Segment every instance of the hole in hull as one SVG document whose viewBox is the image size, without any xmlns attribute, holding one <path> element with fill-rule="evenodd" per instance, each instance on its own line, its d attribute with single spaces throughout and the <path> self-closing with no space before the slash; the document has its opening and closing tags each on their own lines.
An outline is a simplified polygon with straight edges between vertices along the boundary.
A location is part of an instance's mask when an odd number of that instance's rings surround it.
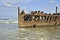
<svg viewBox="0 0 60 40">
<path fill-rule="evenodd" d="M 35 26 L 37 25 L 33 25 L 33 28 L 37 27 Z"/>
</svg>

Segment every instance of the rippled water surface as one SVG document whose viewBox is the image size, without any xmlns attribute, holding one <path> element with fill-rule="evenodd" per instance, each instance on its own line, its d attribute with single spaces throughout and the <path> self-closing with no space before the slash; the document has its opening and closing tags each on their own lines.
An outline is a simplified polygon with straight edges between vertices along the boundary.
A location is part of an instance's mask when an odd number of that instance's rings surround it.
<svg viewBox="0 0 60 40">
<path fill-rule="evenodd" d="M 45 27 L 33 28 L 18 28 L 17 24 L 0 24 L 0 40 L 60 40 L 60 26 L 52 27 Z"/>
</svg>

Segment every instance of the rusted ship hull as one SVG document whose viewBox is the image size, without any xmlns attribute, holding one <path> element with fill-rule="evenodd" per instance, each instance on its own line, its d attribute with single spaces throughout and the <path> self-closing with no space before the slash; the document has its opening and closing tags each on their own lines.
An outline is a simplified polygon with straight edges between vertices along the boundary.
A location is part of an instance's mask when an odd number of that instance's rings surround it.
<svg viewBox="0 0 60 40">
<path fill-rule="evenodd" d="M 50 15 L 52 14 L 47 14 L 39 11 L 37 12 L 38 11 L 32 12 L 29 14 L 25 14 L 24 9 L 21 13 L 20 10 L 20 8 L 18 6 L 18 26 L 19 28 L 28 27 L 33 27 L 42 26 L 55 25 L 60 25 L 60 15 L 52 15 L 54 14 Z"/>
<path fill-rule="evenodd" d="M 38 22 L 40 23 L 36 22 L 38 23 L 28 22 L 26 22 L 22 24 L 19 24 L 19 28 L 30 27 L 37 27 L 48 26 L 58 26 L 60 24 L 56 24 L 52 22 L 48 23 L 50 22 Z"/>
</svg>

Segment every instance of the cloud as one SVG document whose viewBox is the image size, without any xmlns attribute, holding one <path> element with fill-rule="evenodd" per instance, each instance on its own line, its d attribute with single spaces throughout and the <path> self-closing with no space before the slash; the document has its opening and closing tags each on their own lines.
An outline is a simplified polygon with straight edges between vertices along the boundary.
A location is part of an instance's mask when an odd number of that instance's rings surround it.
<svg viewBox="0 0 60 40">
<path fill-rule="evenodd" d="M 17 0 L 18 3 L 24 3 L 22 4 L 27 3 L 34 1 L 35 0 Z"/>
<path fill-rule="evenodd" d="M 11 3 L 7 2 L 3 4 L 5 5 L 3 6 L 8 7 L 12 7 L 13 5 Z"/>
<path fill-rule="evenodd" d="M 60 8 L 60 3 L 56 5 L 56 6 Z"/>
<path fill-rule="evenodd" d="M 60 3 L 56 5 L 58 8 L 58 12 L 60 13 Z"/>
<path fill-rule="evenodd" d="M 8 8 L 9 7 L 11 9 L 17 9 L 18 5 L 19 7 L 21 3 L 22 4 L 28 3 L 36 0 L 8 0 L 4 1 L 6 0 L 1 0 L 0 3 L 1 1 L 0 8 L 4 9 L 2 8 Z M 20 8 L 26 10 L 26 7 L 22 6 L 22 8 Z"/>
<path fill-rule="evenodd" d="M 33 1 L 35 0 L 5 0 L 7 1 L 4 0 L 2 1 L 0 1 L 1 2 L 0 7 L 1 5 L 5 7 L 10 7 L 15 6 L 13 7 L 18 6 L 20 6 L 18 5 L 28 3 Z"/>
<path fill-rule="evenodd" d="M 51 0 L 50 3 L 53 4 L 54 2 L 54 0 Z"/>
</svg>

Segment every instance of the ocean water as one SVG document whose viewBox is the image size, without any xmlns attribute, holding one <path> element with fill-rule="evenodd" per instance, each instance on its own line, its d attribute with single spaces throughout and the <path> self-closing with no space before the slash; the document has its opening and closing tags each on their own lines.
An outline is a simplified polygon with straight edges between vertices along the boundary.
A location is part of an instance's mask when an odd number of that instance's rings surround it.
<svg viewBox="0 0 60 40">
<path fill-rule="evenodd" d="M 0 24 L 0 40 L 60 40 L 60 26 L 52 27 L 54 26 L 50 27 L 45 27 L 33 28 L 18 28 L 18 24 Z"/>
</svg>

